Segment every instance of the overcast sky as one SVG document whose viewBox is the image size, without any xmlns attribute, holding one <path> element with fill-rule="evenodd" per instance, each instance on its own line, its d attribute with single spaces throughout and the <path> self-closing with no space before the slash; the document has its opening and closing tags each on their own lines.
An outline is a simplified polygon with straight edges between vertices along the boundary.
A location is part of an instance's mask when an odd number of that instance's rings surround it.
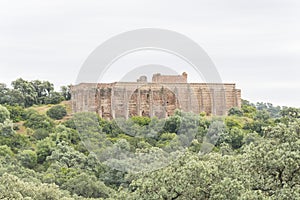
<svg viewBox="0 0 300 200">
<path fill-rule="evenodd" d="M 126 31 L 141 28 L 159 28 L 172 30 L 183 34 L 198 43 L 208 54 L 215 64 L 223 81 L 236 83 L 238 88 L 242 89 L 242 98 L 255 102 L 259 101 L 270 102 L 276 105 L 284 105 L 300 107 L 300 67 L 300 1 L 296 0 L 246 0 L 209 0 L 205 1 L 197 0 L 188 0 L 184 1 L 174 0 L 167 1 L 157 0 L 146 1 L 140 0 L 94 0 L 84 1 L 72 0 L 68 1 L 56 0 L 43 1 L 37 0 L 16 1 L 12 0 L 0 0 L 0 81 L 8 84 L 17 78 L 48 80 L 58 86 L 75 83 L 77 75 L 84 61 L 95 48 L 111 37 Z M 193 72 L 183 63 L 173 56 L 151 51 L 129 55 L 119 60 L 112 68 L 123 68 L 121 71 L 113 70 L 105 76 L 105 81 L 112 81 L 117 80 L 125 73 L 129 66 L 140 66 L 150 64 L 174 65 L 175 70 L 179 72 L 187 71 L 192 78 Z"/>
</svg>

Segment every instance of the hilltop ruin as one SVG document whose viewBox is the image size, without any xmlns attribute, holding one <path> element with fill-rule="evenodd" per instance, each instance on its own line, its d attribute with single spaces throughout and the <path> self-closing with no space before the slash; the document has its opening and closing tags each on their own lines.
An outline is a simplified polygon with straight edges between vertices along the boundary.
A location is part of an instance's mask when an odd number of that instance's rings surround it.
<svg viewBox="0 0 300 200">
<path fill-rule="evenodd" d="M 111 119 L 119 117 L 128 118 L 134 116 L 143 116 L 163 118 L 173 115 L 175 110 L 179 109 L 185 112 L 190 112 L 199 113 L 204 112 L 209 115 L 217 115 L 219 116 L 226 115 L 229 109 L 233 107 L 241 107 L 241 90 L 236 88 L 235 83 L 187 83 L 187 73 L 183 72 L 182 75 L 168 75 L 154 74 L 152 78 L 152 82 L 148 82 L 146 76 L 142 76 L 135 82 L 96 83 L 82 83 L 71 87 L 72 101 L 72 106 L 73 112 L 94 112 L 98 113 L 100 117 L 107 119 Z"/>
</svg>

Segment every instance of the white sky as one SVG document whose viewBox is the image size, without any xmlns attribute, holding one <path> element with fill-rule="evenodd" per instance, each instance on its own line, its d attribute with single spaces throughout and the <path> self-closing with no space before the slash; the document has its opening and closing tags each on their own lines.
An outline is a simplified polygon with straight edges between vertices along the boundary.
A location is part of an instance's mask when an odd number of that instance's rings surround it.
<svg viewBox="0 0 300 200">
<path fill-rule="evenodd" d="M 24 1 L 0 0 L 0 81 L 7 84 L 19 77 L 30 80 L 34 79 L 47 80 L 54 83 L 57 87 L 75 82 L 76 78 L 81 66 L 89 54 L 101 43 L 113 36 L 126 31 L 145 27 L 169 29 L 183 34 L 195 41 L 207 52 L 214 62 L 224 82 L 236 82 L 238 88 L 242 89 L 242 98 L 255 102 L 259 101 L 270 102 L 276 105 L 284 105 L 300 107 L 300 81 L 299 77 L 300 71 L 300 1 L 296 0 L 225 0 L 188 0 L 184 1 L 174 0 L 128 0 L 124 1 L 120 0 L 76 0 L 65 1 L 59 0 L 28 0 Z M 191 78 L 194 74 L 190 68 L 171 56 L 149 52 L 141 54 L 130 55 L 114 65 L 115 69 L 124 66 L 122 72 L 113 70 L 105 77 L 106 81 L 118 80 L 124 75 L 126 67 L 153 64 L 173 65 L 178 72 L 187 71 Z"/>
</svg>

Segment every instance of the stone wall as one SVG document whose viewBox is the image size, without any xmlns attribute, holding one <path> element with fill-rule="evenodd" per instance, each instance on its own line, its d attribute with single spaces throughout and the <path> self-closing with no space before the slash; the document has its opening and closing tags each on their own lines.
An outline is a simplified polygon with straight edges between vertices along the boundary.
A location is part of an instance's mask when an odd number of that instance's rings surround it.
<svg viewBox="0 0 300 200">
<path fill-rule="evenodd" d="M 192 83 L 180 82 L 185 79 L 183 74 L 180 79 L 175 77 L 175 82 L 171 82 L 167 75 L 162 77 L 161 82 L 156 82 L 148 83 L 144 81 L 110 83 L 88 84 L 84 83 L 72 87 L 72 104 L 73 112 L 81 112 L 85 111 L 92 112 L 97 112 L 102 118 L 111 119 L 120 117 L 127 118 L 134 116 L 144 116 L 164 118 L 174 114 L 175 109 L 179 109 L 186 112 L 192 112 L 196 113 L 205 112 L 209 115 L 226 115 L 229 109 L 233 107 L 241 107 L 241 91 L 236 88 L 235 84 L 216 84 Z"/>
<path fill-rule="evenodd" d="M 152 80 L 153 83 L 187 83 L 187 73 L 183 72 L 182 75 L 162 75 L 159 73 L 153 75 Z"/>
</svg>

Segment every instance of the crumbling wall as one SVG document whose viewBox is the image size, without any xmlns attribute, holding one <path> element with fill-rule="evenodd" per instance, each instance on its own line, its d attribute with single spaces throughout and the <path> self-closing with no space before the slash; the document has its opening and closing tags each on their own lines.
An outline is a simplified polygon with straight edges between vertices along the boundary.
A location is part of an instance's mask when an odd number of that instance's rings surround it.
<svg viewBox="0 0 300 200">
<path fill-rule="evenodd" d="M 176 109 L 179 109 L 186 112 L 190 112 L 199 113 L 204 112 L 210 115 L 226 115 L 230 108 L 235 107 L 241 107 L 241 90 L 237 89 L 235 84 L 193 83 L 183 83 L 175 77 L 175 82 L 159 82 L 149 83 L 145 82 L 145 77 L 143 81 L 135 82 L 111 83 L 102 83 L 96 84 L 84 83 L 71 87 L 72 97 L 72 104 L 73 112 L 81 112 L 85 111 L 98 113 L 100 117 L 107 119 L 120 118 L 118 117 L 128 118 L 134 116 L 144 116 L 164 118 L 173 115 Z M 169 76 L 164 76 L 163 81 L 169 80 Z M 184 75 L 179 76 L 184 79 L 188 76 Z"/>
<path fill-rule="evenodd" d="M 153 83 L 187 83 L 187 75 L 184 71 L 182 74 L 183 75 L 162 75 L 159 73 L 153 75 L 152 80 Z"/>
</svg>

